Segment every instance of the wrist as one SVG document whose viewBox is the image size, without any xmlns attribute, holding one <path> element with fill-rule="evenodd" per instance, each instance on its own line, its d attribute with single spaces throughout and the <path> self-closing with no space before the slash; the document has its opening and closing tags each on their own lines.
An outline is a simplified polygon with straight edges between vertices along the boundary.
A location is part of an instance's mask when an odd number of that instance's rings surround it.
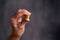
<svg viewBox="0 0 60 40">
<path fill-rule="evenodd" d="M 19 32 L 14 30 L 13 32 L 12 30 L 12 35 L 13 35 L 17 37 L 22 37 L 23 34 L 21 33 L 23 32 Z"/>
<path fill-rule="evenodd" d="M 19 38 L 20 38 L 20 35 L 19 35 L 15 33 L 10 34 L 14 37 Z"/>
<path fill-rule="evenodd" d="M 11 34 L 8 39 L 9 40 L 20 40 L 20 37 L 14 34 Z"/>
</svg>

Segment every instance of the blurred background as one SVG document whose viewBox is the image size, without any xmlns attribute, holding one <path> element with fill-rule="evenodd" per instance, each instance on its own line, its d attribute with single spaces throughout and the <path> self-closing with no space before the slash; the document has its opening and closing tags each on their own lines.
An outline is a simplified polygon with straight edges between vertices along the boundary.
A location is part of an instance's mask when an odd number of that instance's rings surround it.
<svg viewBox="0 0 60 40">
<path fill-rule="evenodd" d="M 18 10 L 22 8 L 26 9 L 32 13 L 31 17 L 31 21 L 27 24 L 26 25 L 26 30 L 22 38 L 20 39 L 23 40 L 60 40 L 60 0 L 0 0 L 0 40 L 7 40 L 7 39 L 11 32 L 11 28 L 12 29 L 10 24 L 9 21 L 9 20 L 11 16 L 12 15 Z"/>
</svg>

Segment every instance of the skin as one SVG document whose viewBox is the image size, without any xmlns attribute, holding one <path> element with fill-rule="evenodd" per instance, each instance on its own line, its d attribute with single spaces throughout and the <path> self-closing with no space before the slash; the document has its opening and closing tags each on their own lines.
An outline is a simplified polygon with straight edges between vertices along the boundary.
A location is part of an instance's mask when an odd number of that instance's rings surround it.
<svg viewBox="0 0 60 40">
<path fill-rule="evenodd" d="M 26 18 L 23 18 L 21 17 L 25 15 L 26 17 L 26 15 L 29 16 L 31 15 L 31 13 L 25 9 L 19 9 L 15 14 L 11 16 L 10 22 L 12 27 L 12 32 L 8 39 L 9 40 L 20 40 L 20 39 L 24 33 L 25 29 L 26 22 L 27 24 L 29 20 L 26 20 Z"/>
</svg>

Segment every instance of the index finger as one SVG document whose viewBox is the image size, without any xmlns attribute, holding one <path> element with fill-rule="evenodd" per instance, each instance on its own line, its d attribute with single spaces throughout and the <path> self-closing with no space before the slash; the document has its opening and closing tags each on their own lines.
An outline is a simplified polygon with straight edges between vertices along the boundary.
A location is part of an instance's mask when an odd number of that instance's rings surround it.
<svg viewBox="0 0 60 40">
<path fill-rule="evenodd" d="M 17 13 L 16 17 L 19 18 L 23 16 L 30 16 L 32 14 L 30 12 L 25 9 L 19 9 Z"/>
</svg>

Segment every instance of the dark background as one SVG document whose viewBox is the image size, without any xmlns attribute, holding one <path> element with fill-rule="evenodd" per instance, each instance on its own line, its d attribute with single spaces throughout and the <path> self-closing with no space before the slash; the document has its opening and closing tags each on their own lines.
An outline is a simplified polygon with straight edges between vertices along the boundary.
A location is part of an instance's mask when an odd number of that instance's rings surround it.
<svg viewBox="0 0 60 40">
<path fill-rule="evenodd" d="M 22 40 L 60 40 L 60 0 L 0 0 L 0 40 L 7 40 L 7 39 L 11 32 L 11 27 L 9 21 L 10 18 L 12 14 L 14 14 L 18 9 L 23 8 L 27 9 L 28 10 L 32 13 L 31 17 L 31 21 L 27 24 L 26 25 L 26 29 L 25 33 L 21 39 Z"/>
</svg>

